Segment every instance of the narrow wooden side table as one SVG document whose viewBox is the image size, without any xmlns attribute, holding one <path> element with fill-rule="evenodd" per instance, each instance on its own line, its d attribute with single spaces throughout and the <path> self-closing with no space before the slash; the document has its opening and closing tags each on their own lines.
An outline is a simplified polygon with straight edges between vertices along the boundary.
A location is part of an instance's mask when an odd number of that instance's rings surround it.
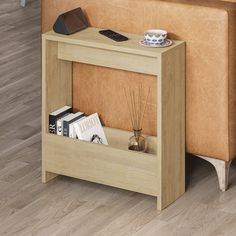
<svg viewBox="0 0 236 236">
<path fill-rule="evenodd" d="M 157 208 L 161 210 L 173 202 L 185 192 L 185 42 L 175 40 L 172 46 L 165 48 L 149 48 L 143 47 L 138 43 L 143 37 L 138 35 L 126 34 L 130 40 L 118 43 L 106 38 L 98 33 L 99 29 L 89 28 L 78 33 L 69 36 L 61 35 L 51 32 L 44 34 L 42 44 L 42 115 L 42 181 L 46 183 L 58 175 L 64 175 L 138 192 L 158 197 Z M 127 131 L 105 127 L 104 128 L 110 146 L 100 145 L 55 135 L 48 133 L 48 121 L 49 113 L 65 105 L 72 105 L 72 62 L 77 62 L 135 72 L 157 76 L 157 137 L 148 137 L 149 153 L 140 153 L 128 150 L 127 143 L 132 133 Z"/>
</svg>

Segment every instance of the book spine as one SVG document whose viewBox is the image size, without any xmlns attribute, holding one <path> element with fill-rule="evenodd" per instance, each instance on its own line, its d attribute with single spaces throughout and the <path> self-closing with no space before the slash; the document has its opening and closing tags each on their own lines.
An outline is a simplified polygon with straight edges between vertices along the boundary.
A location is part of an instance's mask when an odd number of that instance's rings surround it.
<svg viewBox="0 0 236 236">
<path fill-rule="evenodd" d="M 76 117 L 69 121 L 63 121 L 63 136 L 65 136 L 69 137 L 70 135 L 70 127 L 73 127 L 69 124 L 71 124 L 77 120 L 78 120 L 84 116 L 84 113 L 81 113 L 80 115 Z"/>
<path fill-rule="evenodd" d="M 56 134 L 56 117 L 52 115 L 49 115 L 49 133 L 54 134 Z"/>
<path fill-rule="evenodd" d="M 63 129 L 62 124 L 62 120 L 58 120 L 57 123 L 57 135 L 62 135 L 62 127 Z"/>
<path fill-rule="evenodd" d="M 69 122 L 63 121 L 63 136 L 69 137 Z"/>
<path fill-rule="evenodd" d="M 76 135 L 75 130 L 73 124 L 69 124 L 69 137 L 72 138 L 76 139 Z"/>
<path fill-rule="evenodd" d="M 75 123 L 73 124 L 74 128 L 77 138 L 82 140 L 82 136 L 79 128 L 79 124 L 77 123 Z"/>
<path fill-rule="evenodd" d="M 70 106 L 69 108 L 63 111 L 56 115 L 50 114 L 49 115 L 49 133 L 56 134 L 57 134 L 57 120 L 61 117 L 67 113 L 72 111 L 72 109 Z"/>
</svg>

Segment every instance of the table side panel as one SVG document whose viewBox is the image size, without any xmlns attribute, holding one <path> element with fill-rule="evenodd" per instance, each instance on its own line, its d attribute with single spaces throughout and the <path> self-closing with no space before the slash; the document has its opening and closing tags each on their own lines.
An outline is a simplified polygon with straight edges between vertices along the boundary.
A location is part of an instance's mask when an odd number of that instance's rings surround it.
<svg viewBox="0 0 236 236">
<path fill-rule="evenodd" d="M 42 43 L 42 181 L 45 182 L 56 176 L 52 173 L 47 173 L 45 170 L 45 161 L 47 157 L 45 151 L 45 141 L 44 137 L 46 132 L 48 131 L 49 121 L 48 122 L 49 113 L 66 105 L 72 105 L 72 62 L 66 61 L 58 60 L 57 56 L 58 50 L 58 43 L 56 42 L 47 40 L 43 38 Z"/>
<path fill-rule="evenodd" d="M 42 93 L 43 111 L 45 123 L 45 127 L 48 127 L 48 119 L 49 113 L 63 106 L 68 105 L 72 105 L 72 63 L 69 61 L 58 60 L 58 43 L 53 41 L 43 40 L 43 44 L 42 75 L 43 79 L 42 86 Z"/>
<path fill-rule="evenodd" d="M 161 182 L 161 195 L 159 200 L 158 198 L 158 208 L 162 209 L 166 207 L 182 195 L 185 191 L 185 44 L 183 44 L 169 52 L 165 53 L 162 57 L 162 66 L 160 79 L 158 82 L 158 118 L 159 122 L 158 126 L 160 135 L 158 141 L 158 155 L 162 157 L 158 159 L 161 163 L 158 164 Z"/>
</svg>

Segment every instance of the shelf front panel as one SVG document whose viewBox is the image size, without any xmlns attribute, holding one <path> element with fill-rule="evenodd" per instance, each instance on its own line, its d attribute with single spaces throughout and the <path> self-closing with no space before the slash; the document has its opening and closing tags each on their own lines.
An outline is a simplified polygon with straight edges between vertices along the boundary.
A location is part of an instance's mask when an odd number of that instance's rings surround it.
<svg viewBox="0 0 236 236">
<path fill-rule="evenodd" d="M 158 75 L 158 58 L 149 56 L 138 55 L 125 52 L 121 52 L 92 47 L 90 47 L 58 42 L 58 59 L 69 61 L 84 63 L 94 65 L 123 70 L 141 73 L 152 75 Z"/>
<path fill-rule="evenodd" d="M 109 146 L 95 144 L 50 134 L 44 134 L 44 141 L 45 153 L 47 157 L 45 161 L 45 171 L 68 176 L 90 181 L 129 190 L 155 196 L 158 196 L 158 190 L 157 159 L 156 155 L 140 153 L 119 149 Z"/>
</svg>

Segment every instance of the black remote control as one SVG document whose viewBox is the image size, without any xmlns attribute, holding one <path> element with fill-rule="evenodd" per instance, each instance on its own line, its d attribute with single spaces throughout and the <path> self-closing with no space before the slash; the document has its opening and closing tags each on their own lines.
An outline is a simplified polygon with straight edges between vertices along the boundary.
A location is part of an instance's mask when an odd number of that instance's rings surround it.
<svg viewBox="0 0 236 236">
<path fill-rule="evenodd" d="M 99 33 L 115 41 L 119 42 L 123 41 L 127 41 L 128 39 L 127 37 L 111 30 L 107 29 L 108 30 L 100 30 Z"/>
</svg>

